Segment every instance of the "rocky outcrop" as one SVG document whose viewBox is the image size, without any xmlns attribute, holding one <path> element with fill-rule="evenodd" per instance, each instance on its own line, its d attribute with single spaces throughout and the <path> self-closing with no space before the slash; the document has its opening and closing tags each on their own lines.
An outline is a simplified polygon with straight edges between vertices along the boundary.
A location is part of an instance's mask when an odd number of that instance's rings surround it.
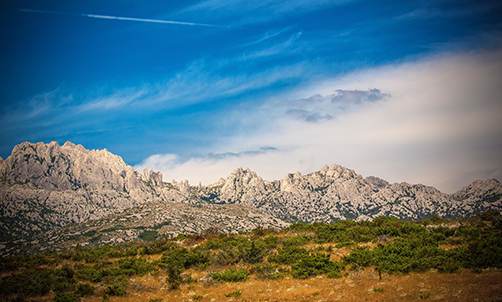
<svg viewBox="0 0 502 302">
<path fill-rule="evenodd" d="M 78 245 L 88 247 L 96 247 L 102 245 L 130 242 L 143 242 L 146 233 L 150 238 L 175 237 L 179 234 L 192 234 L 201 233 L 210 228 L 225 233 L 247 232 L 258 227 L 282 229 L 290 224 L 247 205 L 217 205 L 213 204 L 197 205 L 178 203 L 168 203 L 160 201 L 143 203 L 139 206 L 124 211 L 118 214 L 109 215 L 104 218 L 73 224 L 63 227 L 55 228 L 43 234 L 34 237 L 28 240 L 22 240 L 5 248 L 0 250 L 0 255 L 13 255 L 21 253 L 58 252 L 67 250 Z"/>
<path fill-rule="evenodd" d="M 258 208 L 268 213 L 289 221 L 311 222 L 318 221 L 328 222 L 347 219 L 360 220 L 372 219 L 378 216 L 391 216 L 403 219 L 423 219 L 436 215 L 446 218 L 460 218 L 491 209 L 502 210 L 502 185 L 496 180 L 477 181 L 456 193 L 451 195 L 443 193 L 432 187 L 419 184 L 413 185 L 404 182 L 391 184 L 384 180 L 373 176 L 364 178 L 350 169 L 337 165 L 323 167 L 320 171 L 302 176 L 299 172 L 288 175 L 280 181 L 267 182 L 248 169 L 244 170 L 240 168 L 232 172 L 230 176 L 207 188 L 200 193 L 204 200 L 216 203 L 244 203 Z"/>
<path fill-rule="evenodd" d="M 390 184 L 385 180 L 372 176 L 365 178 L 350 169 L 337 165 L 325 166 L 319 171 L 303 175 L 297 172 L 277 181 L 266 181 L 249 169 L 238 168 L 228 176 L 209 186 L 191 186 L 187 180 L 181 181 L 164 182 L 162 173 L 145 169 L 142 174 L 135 171 L 118 156 L 105 150 L 88 150 L 81 146 L 68 142 L 61 146 L 54 142 L 48 144 L 23 143 L 15 147 L 11 155 L 6 160 L 0 159 L 0 242 L 8 242 L 70 224 L 101 219 L 144 204 L 190 204 L 198 206 L 210 204 L 230 204 L 254 207 L 267 214 L 291 222 L 335 221 L 347 219 L 364 220 L 382 216 L 391 216 L 403 219 L 422 219 L 436 215 L 447 218 L 457 218 L 464 217 L 490 209 L 502 210 L 502 185 L 496 180 L 476 181 L 454 194 L 445 194 L 432 187 L 419 184 L 398 183 Z"/>
<path fill-rule="evenodd" d="M 162 189 L 162 175 L 153 171 L 144 179 L 118 156 L 106 150 L 88 150 L 81 146 L 68 142 L 61 146 L 55 142 L 48 144 L 39 143 L 33 144 L 25 142 L 15 147 L 8 158 L 0 162 L 0 200 L 2 207 L 0 211 L 0 237 L 29 235 L 67 224 L 102 218 L 110 214 L 116 213 L 154 199 L 160 195 L 151 186 Z"/>
</svg>

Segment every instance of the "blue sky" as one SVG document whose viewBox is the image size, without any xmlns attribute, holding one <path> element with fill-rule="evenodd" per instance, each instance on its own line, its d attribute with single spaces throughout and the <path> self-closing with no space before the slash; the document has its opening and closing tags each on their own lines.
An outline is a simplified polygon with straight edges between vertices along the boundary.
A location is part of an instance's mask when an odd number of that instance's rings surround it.
<svg viewBox="0 0 502 302">
<path fill-rule="evenodd" d="M 502 178 L 502 84 L 502 3 L 498 1 L 321 1 L 302 0 L 282 1 L 247 1 L 209 0 L 201 1 L 12 1 L 2 5 L 0 19 L 0 156 L 6 158 L 16 144 L 23 142 L 73 142 L 89 149 L 108 149 L 139 170 L 146 168 L 163 171 L 165 181 L 188 179 L 193 184 L 211 184 L 238 167 L 249 167 L 267 180 L 280 179 L 288 173 L 318 171 L 323 165 L 341 164 L 365 176 L 375 175 L 394 182 L 424 183 L 452 193 L 476 179 Z"/>
</svg>

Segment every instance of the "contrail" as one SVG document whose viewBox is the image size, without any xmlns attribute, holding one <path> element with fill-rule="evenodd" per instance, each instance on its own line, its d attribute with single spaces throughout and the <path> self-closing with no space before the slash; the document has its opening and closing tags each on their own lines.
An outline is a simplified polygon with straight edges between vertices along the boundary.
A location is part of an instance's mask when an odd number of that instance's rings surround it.
<svg viewBox="0 0 502 302">
<path fill-rule="evenodd" d="M 63 15 L 69 15 L 101 19 L 118 20 L 129 21 L 142 22 L 155 23 L 168 24 L 185 25 L 194 26 L 217 27 L 226 27 L 224 26 L 217 25 L 211 24 L 197 23 L 189 22 L 175 21 L 152 19 L 136 18 L 115 16 L 88 14 L 71 13 L 50 11 L 41 10 L 25 9 L 15 9 L 16 11 L 32 13 L 54 14 Z"/>
</svg>

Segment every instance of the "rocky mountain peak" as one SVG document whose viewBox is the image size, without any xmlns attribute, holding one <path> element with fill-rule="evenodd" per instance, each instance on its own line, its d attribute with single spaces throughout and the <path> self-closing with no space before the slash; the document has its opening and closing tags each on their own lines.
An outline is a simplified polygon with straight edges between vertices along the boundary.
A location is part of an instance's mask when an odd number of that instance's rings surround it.
<svg viewBox="0 0 502 302">
<path fill-rule="evenodd" d="M 241 192 L 245 191 L 250 187 L 255 187 L 263 185 L 263 179 L 258 176 L 256 172 L 252 171 L 248 168 L 244 169 L 242 168 L 238 168 L 231 172 L 231 173 L 226 179 L 220 191 L 223 193 L 231 191 L 234 192 Z"/>
<path fill-rule="evenodd" d="M 481 197 L 490 201 L 496 201 L 502 199 L 502 186 L 498 180 L 494 179 L 490 179 L 488 180 L 477 180 L 453 194 L 451 195 L 457 200 L 474 199 L 475 201 L 479 201 Z"/>
</svg>

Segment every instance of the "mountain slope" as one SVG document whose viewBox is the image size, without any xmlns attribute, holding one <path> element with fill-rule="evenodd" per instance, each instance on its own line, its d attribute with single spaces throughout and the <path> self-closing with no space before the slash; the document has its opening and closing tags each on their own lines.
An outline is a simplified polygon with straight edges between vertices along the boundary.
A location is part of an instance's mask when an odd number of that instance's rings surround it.
<svg viewBox="0 0 502 302">
<path fill-rule="evenodd" d="M 370 219 L 380 216 L 391 216 L 403 219 L 423 219 L 435 215 L 446 218 L 460 218 L 491 209 L 502 209 L 502 185 L 496 180 L 477 181 L 454 194 L 445 194 L 432 187 L 419 184 L 398 183 L 390 184 L 376 177 L 363 178 L 352 170 L 336 165 L 330 167 L 325 166 L 319 171 L 302 176 L 299 172 L 290 174 L 280 181 L 267 182 L 248 169 L 244 170 L 240 168 L 232 172 L 230 176 L 207 188 L 198 193 L 202 200 L 217 203 L 244 203 L 261 209 L 271 214 L 289 221 L 311 222 L 316 221 L 333 221 L 347 219 Z"/>
<path fill-rule="evenodd" d="M 141 175 L 135 171 L 119 157 L 105 150 L 88 150 L 81 146 L 68 142 L 61 146 L 54 142 L 47 144 L 33 144 L 25 142 L 15 147 L 11 155 L 5 160 L 0 161 L 0 199 L 2 207 L 0 211 L 0 235 L 5 238 L 11 236 L 30 235 L 68 224 L 101 218 L 127 209 L 158 197 L 152 186 L 162 187 L 162 183 L 157 173 L 153 172 Z"/>
<path fill-rule="evenodd" d="M 28 237 L 69 224 L 101 219 L 144 204 L 167 204 L 179 203 L 196 205 L 215 204 L 231 204 L 252 206 L 265 213 L 290 222 L 336 221 L 346 219 L 362 220 L 382 216 L 391 216 L 403 219 L 422 219 L 435 215 L 447 218 L 460 218 L 491 209 L 502 210 L 502 185 L 496 180 L 477 181 L 453 194 L 445 194 L 432 187 L 419 184 L 398 183 L 390 184 L 384 180 L 372 176 L 365 178 L 350 169 L 337 165 L 325 166 L 319 171 L 303 175 L 299 173 L 290 174 L 280 181 L 265 181 L 252 170 L 239 168 L 232 172 L 226 179 L 222 178 L 216 183 L 208 186 L 192 186 L 186 181 L 167 183 L 162 181 L 162 173 L 146 170 L 141 174 L 135 171 L 118 156 L 104 150 L 88 150 L 81 146 L 68 142 L 61 146 L 54 142 L 47 144 L 40 143 L 34 144 L 25 142 L 15 147 L 8 158 L 0 161 L 0 241 L 9 242 L 19 238 Z"/>
</svg>

